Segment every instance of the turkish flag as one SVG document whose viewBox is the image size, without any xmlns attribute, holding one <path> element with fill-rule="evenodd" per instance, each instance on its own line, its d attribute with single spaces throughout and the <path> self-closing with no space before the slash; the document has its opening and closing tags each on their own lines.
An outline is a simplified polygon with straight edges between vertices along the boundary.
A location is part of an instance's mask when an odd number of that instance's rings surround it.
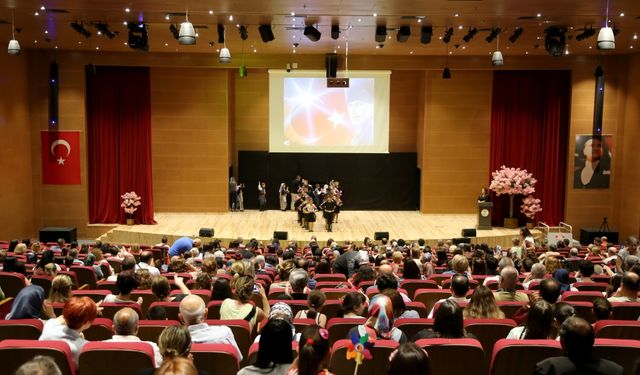
<svg viewBox="0 0 640 375">
<path fill-rule="evenodd" d="M 80 162 L 80 131 L 41 131 L 41 138 L 42 178 L 42 184 L 72 185 L 81 183 Z"/>
</svg>

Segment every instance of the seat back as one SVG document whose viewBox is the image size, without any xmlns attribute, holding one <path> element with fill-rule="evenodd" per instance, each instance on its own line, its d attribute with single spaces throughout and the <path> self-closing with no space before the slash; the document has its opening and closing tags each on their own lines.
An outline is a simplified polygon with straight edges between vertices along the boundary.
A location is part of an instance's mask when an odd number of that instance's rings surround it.
<svg viewBox="0 0 640 375">
<path fill-rule="evenodd" d="M 44 289 L 45 293 L 45 298 L 49 296 L 49 294 L 51 287 L 52 280 L 53 278 L 51 276 L 35 275 L 31 277 L 31 284 L 40 286 Z"/>
<path fill-rule="evenodd" d="M 308 304 L 306 300 L 269 300 L 270 305 L 272 306 L 276 303 L 279 302 L 283 302 L 287 304 L 292 310 L 293 316 L 296 316 L 297 312 L 301 310 L 304 310 L 308 308 Z"/>
<path fill-rule="evenodd" d="M 296 333 L 300 333 L 308 326 L 317 324 L 315 320 L 316 319 L 304 318 L 297 318 L 292 320 L 295 328 Z M 266 324 L 269 321 L 266 319 L 265 318 L 262 322 Z"/>
<path fill-rule="evenodd" d="M 93 341 L 101 341 L 111 339 L 114 333 L 113 330 L 113 324 L 112 320 L 105 318 L 97 318 L 90 324 L 92 325 L 83 332 L 86 340 Z"/>
<path fill-rule="evenodd" d="M 24 340 L 36 340 L 39 338 L 43 328 L 43 324 L 41 320 L 37 319 L 18 319 L 16 320 L 0 320 L 0 341 L 9 339 Z"/>
<path fill-rule="evenodd" d="M 206 371 L 210 374 L 223 375 L 236 375 L 239 370 L 239 360 L 237 356 L 235 348 L 229 344 L 200 344 L 194 343 L 191 348 L 191 352 L 193 356 L 196 368 L 201 371 Z"/>
<path fill-rule="evenodd" d="M 107 318 L 112 320 L 116 312 L 125 307 L 129 307 L 135 310 L 138 314 L 139 318 L 143 317 L 141 312 L 140 305 L 134 302 L 130 303 L 102 303 L 101 306 L 103 308 L 102 313 L 102 317 Z"/>
<path fill-rule="evenodd" d="M 97 283 L 95 288 L 101 290 L 107 290 L 113 294 L 117 295 L 119 292 L 118 288 L 116 286 L 115 281 L 112 281 L 102 280 L 98 282 Z"/>
<path fill-rule="evenodd" d="M 640 374 L 640 340 L 614 339 L 610 339 L 596 338 L 594 345 L 593 352 L 595 356 L 613 361 L 621 366 L 625 369 L 625 373 L 630 374 Z"/>
<path fill-rule="evenodd" d="M 612 302 L 612 314 L 611 318 L 617 320 L 637 320 L 640 315 L 640 302 Z"/>
<path fill-rule="evenodd" d="M 428 316 L 429 311 L 427 311 L 423 303 L 418 301 L 415 301 L 411 302 L 405 302 L 406 308 L 406 310 L 413 310 L 417 312 L 421 319 L 422 318 L 427 318 Z"/>
<path fill-rule="evenodd" d="M 406 290 L 409 298 L 414 299 L 415 294 L 417 290 L 422 289 L 439 289 L 438 283 L 433 280 L 404 280 L 400 285 L 400 287 Z"/>
<path fill-rule="evenodd" d="M 343 339 L 347 339 L 349 330 L 358 325 L 364 324 L 366 322 L 366 318 L 332 318 L 329 319 L 326 327 L 329 333 L 329 340 L 331 347 L 337 341 Z"/>
<path fill-rule="evenodd" d="M 208 312 L 207 317 L 207 319 L 213 319 L 215 320 L 220 319 L 220 308 L 223 301 L 216 300 L 214 301 L 210 301 L 207 305 Z"/>
<path fill-rule="evenodd" d="M 111 293 L 109 292 L 111 291 L 98 289 L 94 290 L 85 290 L 75 289 L 77 290 L 72 290 L 72 295 L 75 296 L 81 297 L 82 296 L 86 296 L 92 299 L 96 303 L 102 300 L 104 300 L 105 297 Z"/>
<path fill-rule="evenodd" d="M 338 317 L 338 313 L 342 310 L 342 301 L 340 300 L 326 300 L 325 303 L 320 310 L 321 312 L 327 316 L 327 320 L 331 319 L 332 318 Z"/>
<path fill-rule="evenodd" d="M 413 300 L 416 302 L 420 302 L 424 304 L 426 311 L 431 311 L 438 300 L 447 298 L 451 296 L 450 290 L 444 290 L 422 289 L 418 289 L 415 293 Z"/>
<path fill-rule="evenodd" d="M 351 292 L 354 292 L 358 291 L 354 289 L 340 288 L 325 288 L 323 291 L 325 294 L 327 300 L 338 300 L 342 298 L 347 294 Z"/>
<path fill-rule="evenodd" d="M 5 297 L 16 297 L 19 292 L 25 285 L 25 279 L 24 275 L 18 273 L 12 272 L 0 272 L 0 284 L 4 293 L 5 293 Z"/>
<path fill-rule="evenodd" d="M 253 341 L 251 332 L 250 327 L 248 322 L 244 320 L 206 320 L 206 323 L 210 325 L 226 326 L 230 328 L 233 334 L 239 349 L 243 356 L 246 361 L 248 351 L 250 346 Z M 247 362 L 243 362 L 244 365 Z"/>
<path fill-rule="evenodd" d="M 74 366 L 69 345 L 65 341 L 50 340 L 46 341 L 30 340 L 4 340 L 0 342 L 0 358 L 2 358 L 2 373 L 7 374 L 14 374 L 17 369 L 23 364 L 38 355 L 49 356 L 55 361 L 63 374 L 75 374 L 75 366 Z"/>
<path fill-rule="evenodd" d="M 601 320 L 596 323 L 594 329 L 596 338 L 623 339 L 631 339 L 640 340 L 640 321 L 636 320 Z"/>
<path fill-rule="evenodd" d="M 411 340 L 418 332 L 422 330 L 426 330 L 432 328 L 434 323 L 434 319 L 414 318 L 402 318 L 395 321 L 394 326 L 402 331 L 406 336 L 408 340 Z"/>
<path fill-rule="evenodd" d="M 180 325 L 180 322 L 175 320 L 140 320 L 138 326 L 138 337 L 143 341 L 147 341 L 158 342 L 159 336 L 166 327 L 172 326 L 176 326 Z"/>
<path fill-rule="evenodd" d="M 426 350 L 430 359 L 431 374 L 466 375 L 484 375 L 486 370 L 484 362 L 485 357 L 482 345 L 478 340 L 472 339 L 446 339 L 437 338 L 433 339 L 423 339 L 416 341 L 416 344 Z"/>
<path fill-rule="evenodd" d="M 317 282 L 332 281 L 339 281 L 343 282 L 346 281 L 346 276 L 343 274 L 317 274 L 313 277 Z"/>
<path fill-rule="evenodd" d="M 593 311 L 593 305 L 591 302 L 579 301 L 568 301 L 569 304 L 574 307 L 575 315 L 584 319 L 591 324 L 595 322 L 595 317 Z"/>
<path fill-rule="evenodd" d="M 250 365 L 254 364 L 256 362 L 259 349 L 259 344 L 260 343 L 256 342 L 250 346 L 247 358 L 247 364 Z M 291 349 L 292 351 L 292 358 L 294 359 L 297 357 L 298 353 L 297 351 L 299 346 L 299 343 L 295 341 L 292 341 Z"/>
<path fill-rule="evenodd" d="M 179 320 L 179 310 L 180 302 L 165 302 L 157 301 L 150 304 L 149 308 L 152 308 L 156 306 L 162 306 L 166 311 L 166 315 L 169 320 Z"/>
<path fill-rule="evenodd" d="M 562 355 L 562 349 L 559 342 L 555 340 L 524 340 L 502 339 L 495 343 L 492 356 L 492 360 L 490 368 L 490 375 L 510 375 L 517 371 L 518 373 L 529 374 L 534 372 L 537 363 L 547 358 Z"/>
<path fill-rule="evenodd" d="M 482 345 L 485 357 L 484 362 L 486 368 L 486 372 L 488 372 L 495 343 L 499 340 L 505 338 L 511 330 L 517 326 L 516 322 L 511 319 L 465 319 L 464 322 L 465 330 L 475 336 Z"/>
<path fill-rule="evenodd" d="M 81 374 L 104 375 L 116 374 L 123 375 L 137 375 L 140 369 L 155 368 L 154 351 L 150 344 L 142 342 L 89 342 L 85 344 L 79 357 L 79 371 Z"/>
<path fill-rule="evenodd" d="M 72 266 L 69 270 L 76 273 L 80 285 L 86 284 L 89 285 L 89 289 L 95 289 L 98 280 L 94 268 L 91 266 Z"/>
<path fill-rule="evenodd" d="M 387 371 L 388 359 L 390 355 L 399 345 L 396 341 L 388 340 L 376 340 L 371 354 L 373 358 L 370 360 L 364 360 L 358 368 L 358 374 L 377 375 L 386 375 Z M 354 360 L 349 360 L 345 357 L 351 340 L 344 339 L 336 341 L 332 347 L 329 369 L 336 374 L 353 374 L 355 369 L 356 364 Z"/>
<path fill-rule="evenodd" d="M 606 292 L 609 285 L 608 283 L 600 282 L 578 282 L 573 284 L 573 288 L 574 287 L 579 291 L 587 291 Z"/>
<path fill-rule="evenodd" d="M 525 304 L 524 302 L 510 301 L 499 301 L 498 303 L 497 301 L 497 306 L 502 310 L 505 315 L 506 316 L 504 317 L 509 319 L 513 317 L 518 310 Z"/>
<path fill-rule="evenodd" d="M 570 291 L 565 291 L 561 297 L 561 301 L 567 302 L 572 301 L 580 301 L 593 302 L 596 298 L 600 298 L 604 296 L 601 292 L 587 291 L 580 291 L 576 292 Z"/>
<path fill-rule="evenodd" d="M 445 280 L 450 280 L 453 275 L 448 274 L 444 275 L 435 273 L 437 274 L 433 274 L 429 275 L 428 280 L 432 280 L 434 281 L 439 285 L 441 285 L 444 279 Z"/>
<path fill-rule="evenodd" d="M 142 296 L 141 310 L 144 315 L 145 318 L 150 306 L 153 302 L 159 301 L 157 297 L 152 291 L 148 290 L 140 290 L 136 289 L 131 292 L 131 299 L 135 301 Z"/>
</svg>

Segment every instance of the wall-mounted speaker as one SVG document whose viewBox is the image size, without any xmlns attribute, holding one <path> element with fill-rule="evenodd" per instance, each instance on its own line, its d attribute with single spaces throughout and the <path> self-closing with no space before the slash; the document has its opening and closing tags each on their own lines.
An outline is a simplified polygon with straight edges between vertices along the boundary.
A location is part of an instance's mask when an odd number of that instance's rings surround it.
<svg viewBox="0 0 640 375">
<path fill-rule="evenodd" d="M 288 232 L 286 231 L 274 231 L 273 236 L 275 239 L 282 240 L 287 240 L 288 238 Z"/>
<path fill-rule="evenodd" d="M 384 238 L 389 239 L 389 232 L 375 232 L 374 235 L 374 240 L 378 241 L 383 239 Z"/>
<path fill-rule="evenodd" d="M 336 78 L 337 76 L 337 69 L 338 61 L 337 54 L 336 54 L 330 53 L 332 54 L 326 54 L 325 62 L 326 72 L 326 77 L 329 78 Z"/>
<path fill-rule="evenodd" d="M 321 37 L 321 33 L 318 29 L 314 27 L 309 25 L 310 26 L 306 26 L 304 30 L 304 34 L 307 38 L 313 42 L 317 42 Z"/>
<path fill-rule="evenodd" d="M 202 227 L 204 228 L 200 228 L 199 232 L 199 236 L 202 237 L 213 237 L 214 235 L 214 228 L 206 228 Z"/>
</svg>

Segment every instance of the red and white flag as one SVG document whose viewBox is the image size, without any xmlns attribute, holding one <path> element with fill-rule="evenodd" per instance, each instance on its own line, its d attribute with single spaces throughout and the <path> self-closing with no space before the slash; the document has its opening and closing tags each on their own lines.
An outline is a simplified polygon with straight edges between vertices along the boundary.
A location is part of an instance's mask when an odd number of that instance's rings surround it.
<svg viewBox="0 0 640 375">
<path fill-rule="evenodd" d="M 72 185 L 81 183 L 80 159 L 80 131 L 41 131 L 41 138 L 42 178 L 42 184 Z"/>
</svg>

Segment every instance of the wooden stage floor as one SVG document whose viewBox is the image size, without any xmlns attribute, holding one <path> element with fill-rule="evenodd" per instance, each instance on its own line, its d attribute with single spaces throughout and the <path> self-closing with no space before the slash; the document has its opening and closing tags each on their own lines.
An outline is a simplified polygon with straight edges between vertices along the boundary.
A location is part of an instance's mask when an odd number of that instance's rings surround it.
<svg viewBox="0 0 640 375">
<path fill-rule="evenodd" d="M 347 240 L 361 242 L 366 236 L 373 237 L 376 231 L 388 231 L 391 238 L 412 241 L 422 238 L 432 245 L 439 239 L 449 239 L 459 237 L 463 228 L 474 228 L 476 223 L 476 214 L 422 214 L 417 211 L 343 211 L 339 216 L 339 222 L 334 224 L 332 233 L 324 230 L 324 219 L 319 217 L 312 232 L 305 231 L 296 223 L 297 217 L 293 212 L 247 210 L 243 212 L 213 213 L 155 213 L 156 225 L 119 225 L 99 238 L 104 241 L 124 243 L 157 244 L 163 235 L 167 235 L 170 242 L 181 236 L 197 236 L 201 227 L 213 227 L 215 231 L 214 237 L 226 241 L 232 238 L 241 237 L 246 240 L 252 238 L 268 242 L 272 237 L 274 231 L 287 231 L 290 239 L 307 242 L 313 234 L 321 242 L 331 238 L 340 242 Z M 498 245 L 509 246 L 513 237 L 518 235 L 518 230 L 495 227 L 491 230 L 478 230 L 476 238 L 471 239 L 473 243 L 486 243 L 492 246 Z"/>
</svg>

